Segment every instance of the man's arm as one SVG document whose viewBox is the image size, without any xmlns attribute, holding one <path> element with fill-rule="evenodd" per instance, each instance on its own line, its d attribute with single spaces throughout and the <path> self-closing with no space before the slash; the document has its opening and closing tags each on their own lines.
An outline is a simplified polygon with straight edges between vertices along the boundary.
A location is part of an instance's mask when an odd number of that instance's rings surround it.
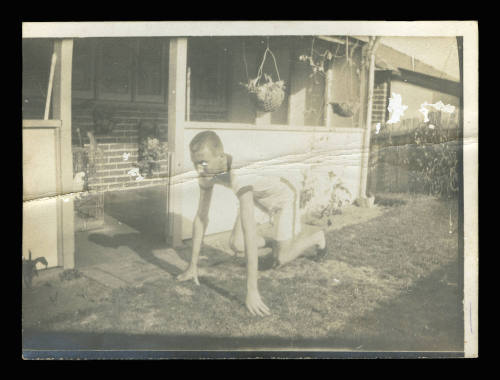
<svg viewBox="0 0 500 380">
<path fill-rule="evenodd" d="M 186 271 L 179 275 L 177 279 L 183 281 L 193 279 L 196 284 L 199 285 L 197 274 L 197 265 L 200 251 L 203 239 L 208 223 L 208 213 L 209 211 L 213 187 L 205 188 L 200 186 L 200 197 L 198 210 L 193 223 L 192 242 L 192 255 L 190 264 Z"/>
<path fill-rule="evenodd" d="M 254 212 L 253 193 L 250 189 L 239 195 L 240 207 L 240 214 L 244 238 L 244 242 L 247 259 L 247 291 L 246 306 L 252 314 L 257 314 L 261 316 L 270 314 L 268 307 L 262 302 L 258 289 L 258 263 L 257 240 L 257 233 Z"/>
</svg>

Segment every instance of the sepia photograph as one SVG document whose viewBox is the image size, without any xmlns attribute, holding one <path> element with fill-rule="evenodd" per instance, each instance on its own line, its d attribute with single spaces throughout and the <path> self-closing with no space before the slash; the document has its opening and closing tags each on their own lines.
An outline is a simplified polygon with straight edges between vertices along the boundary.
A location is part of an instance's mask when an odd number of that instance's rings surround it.
<svg viewBox="0 0 500 380">
<path fill-rule="evenodd" d="M 474 358 L 478 356 L 478 25 L 476 21 L 252 21 L 188 22 L 22 22 L 22 121 L 23 179 L 22 272 L 22 359 L 325 358 Z"/>
</svg>

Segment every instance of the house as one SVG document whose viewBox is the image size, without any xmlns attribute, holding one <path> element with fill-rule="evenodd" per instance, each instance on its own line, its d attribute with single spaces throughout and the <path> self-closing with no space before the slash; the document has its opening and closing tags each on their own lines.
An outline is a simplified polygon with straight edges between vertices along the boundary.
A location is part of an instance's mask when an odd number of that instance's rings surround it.
<svg viewBox="0 0 500 380">
<path fill-rule="evenodd" d="M 454 112 L 446 116 L 446 122 L 442 125 L 447 129 L 448 139 L 456 139 L 458 135 L 460 100 L 462 91 L 460 83 L 454 77 L 412 57 L 383 44 L 383 39 L 382 43 L 377 50 L 372 119 L 372 137 L 371 152 L 371 168 L 369 176 L 369 189 L 370 193 L 418 191 L 419 185 L 412 181 L 408 166 L 401 162 L 408 162 L 408 147 L 414 144 L 413 129 L 424 121 L 424 116 L 421 111 L 423 103 L 434 104 L 441 102 L 445 105 L 450 105 L 455 108 Z M 388 104 L 393 93 L 401 96 L 402 104 L 407 106 L 400 122 L 391 124 L 390 134 L 391 139 L 389 144 L 387 139 L 388 133 L 382 133 L 377 136 L 377 124 L 384 126 L 389 119 Z M 428 106 L 430 124 L 444 116 L 433 108 Z M 385 162 L 379 149 L 383 149 L 385 153 L 392 157 Z"/>
<path fill-rule="evenodd" d="M 31 246 L 39 247 L 38 255 L 45 255 L 51 266 L 74 267 L 75 200 L 70 195 L 75 193 L 75 152 L 90 144 L 84 131 L 96 129 L 96 113 L 111 126 L 94 136 L 101 153 L 88 184 L 90 191 L 103 192 L 161 183 L 168 194 L 168 225 L 165 235 L 174 247 L 190 236 L 198 198 L 198 185 L 189 155 L 188 142 L 200 131 L 210 129 L 219 133 L 228 153 L 233 154 L 235 167 L 245 167 L 248 173 L 256 172 L 286 177 L 300 189 L 305 174 L 323 179 L 333 173 L 342 182 L 353 200 L 361 195 L 364 144 L 366 105 L 364 90 L 368 83 L 362 67 L 362 40 L 348 37 L 325 36 L 219 37 L 161 37 L 37 38 L 28 34 L 23 38 L 23 146 L 24 200 L 49 197 L 51 203 L 25 202 L 24 221 L 23 252 Z M 148 123 L 157 126 L 157 136 L 172 160 L 159 163 L 159 169 L 151 177 L 139 182 L 128 173 L 137 160 L 142 127 Z M 256 108 L 243 84 L 256 77 L 260 67 L 264 73 L 285 81 L 286 89 L 283 104 L 273 112 L 263 112 Z M 227 188 L 214 190 L 208 234 L 231 229 L 237 212 L 237 199 Z M 42 119 L 44 104 L 47 110 L 46 88 L 50 88 L 51 56 L 54 51 L 56 60 L 50 118 Z M 350 115 L 340 115 L 330 104 L 358 104 Z M 314 70 L 327 55 L 330 59 L 324 70 Z M 266 48 L 273 53 L 264 61 Z M 314 56 L 314 61 L 300 59 L 304 56 Z"/>
<path fill-rule="evenodd" d="M 404 115 L 404 119 L 423 118 L 423 114 L 418 111 L 424 102 L 435 104 L 440 101 L 446 104 L 450 104 L 458 109 L 460 105 L 461 87 L 459 82 L 452 76 L 408 55 L 383 44 L 383 38 L 381 44 L 377 50 L 376 57 L 376 64 L 372 123 L 385 123 L 389 118 L 389 112 L 387 108 L 392 92 L 401 95 L 404 104 L 408 106 Z"/>
</svg>

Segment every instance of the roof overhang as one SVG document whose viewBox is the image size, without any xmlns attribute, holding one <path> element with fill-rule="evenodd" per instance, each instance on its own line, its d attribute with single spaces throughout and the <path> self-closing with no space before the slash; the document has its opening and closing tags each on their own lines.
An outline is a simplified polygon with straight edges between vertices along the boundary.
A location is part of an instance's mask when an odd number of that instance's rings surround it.
<svg viewBox="0 0 500 380">
<path fill-rule="evenodd" d="M 399 68 L 397 73 L 393 72 L 390 80 L 398 80 L 413 84 L 458 97 L 462 96 L 462 87 L 460 82 L 453 81 L 432 76 L 424 74 L 401 68 Z"/>
</svg>

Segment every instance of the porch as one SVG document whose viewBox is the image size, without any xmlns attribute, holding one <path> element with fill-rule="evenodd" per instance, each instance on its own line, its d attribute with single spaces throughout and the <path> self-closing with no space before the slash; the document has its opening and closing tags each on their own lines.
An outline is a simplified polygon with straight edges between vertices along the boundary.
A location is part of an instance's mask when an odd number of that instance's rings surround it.
<svg viewBox="0 0 500 380">
<path fill-rule="evenodd" d="M 280 173 L 300 188 L 305 169 L 321 177 L 333 171 L 343 182 L 354 200 L 362 192 L 362 184 L 365 107 L 361 107 L 349 117 L 336 115 L 330 102 L 360 101 L 366 97 L 368 82 L 362 69 L 361 76 L 352 73 L 361 63 L 362 41 L 332 37 L 318 38 L 302 37 L 200 38 L 167 38 L 65 39 L 54 42 L 57 47 L 53 102 L 35 96 L 26 88 L 22 111 L 28 119 L 40 114 L 44 104 L 52 109 L 51 119 L 62 112 L 61 133 L 57 132 L 55 142 L 50 143 L 56 155 L 56 179 L 64 177 L 62 189 L 52 192 L 60 196 L 55 201 L 66 209 L 65 223 L 59 215 L 57 235 L 65 239 L 65 262 L 59 246 L 59 257 L 49 256 L 50 266 L 74 267 L 75 243 L 80 244 L 74 233 L 89 227 L 79 220 L 77 205 L 83 202 L 74 196 L 86 190 L 105 202 L 95 201 L 101 224 L 98 228 L 116 228 L 106 208 L 107 192 L 121 190 L 127 193 L 157 185 L 164 193 L 153 209 L 162 211 L 163 240 L 176 247 L 190 237 L 198 190 L 187 147 L 190 140 L 198 131 L 209 129 L 216 130 L 224 142 L 227 151 L 235 156 L 235 166 Z M 241 83 L 247 81 L 249 73 L 256 73 L 266 47 L 273 50 L 277 60 L 276 70 L 286 79 L 287 89 L 282 105 L 272 113 L 259 111 L 251 102 Z M 168 159 L 157 159 L 157 171 L 140 181 L 131 172 L 139 161 L 141 136 L 147 123 L 153 124 L 154 135 Z M 225 189 L 216 189 L 214 195 L 209 235 L 231 229 L 236 214 L 237 200 Z M 310 76 L 311 67 L 297 58 L 302 54 L 309 52 L 312 46 L 320 52 L 332 51 L 336 53 L 324 76 Z M 78 172 L 78 152 L 88 153 L 92 146 L 87 131 L 94 132 L 98 157 L 94 157 L 92 171 L 86 171 L 84 188 L 74 187 Z M 27 241 L 24 254 L 36 243 Z M 272 65 L 268 62 L 262 67 L 270 73 Z M 45 120 L 37 124 L 51 123 L 46 111 Z M 222 217 L 217 211 L 222 208 L 226 211 Z M 346 65 L 349 56 L 354 67 Z M 49 147 L 36 146 L 38 151 Z"/>
</svg>

